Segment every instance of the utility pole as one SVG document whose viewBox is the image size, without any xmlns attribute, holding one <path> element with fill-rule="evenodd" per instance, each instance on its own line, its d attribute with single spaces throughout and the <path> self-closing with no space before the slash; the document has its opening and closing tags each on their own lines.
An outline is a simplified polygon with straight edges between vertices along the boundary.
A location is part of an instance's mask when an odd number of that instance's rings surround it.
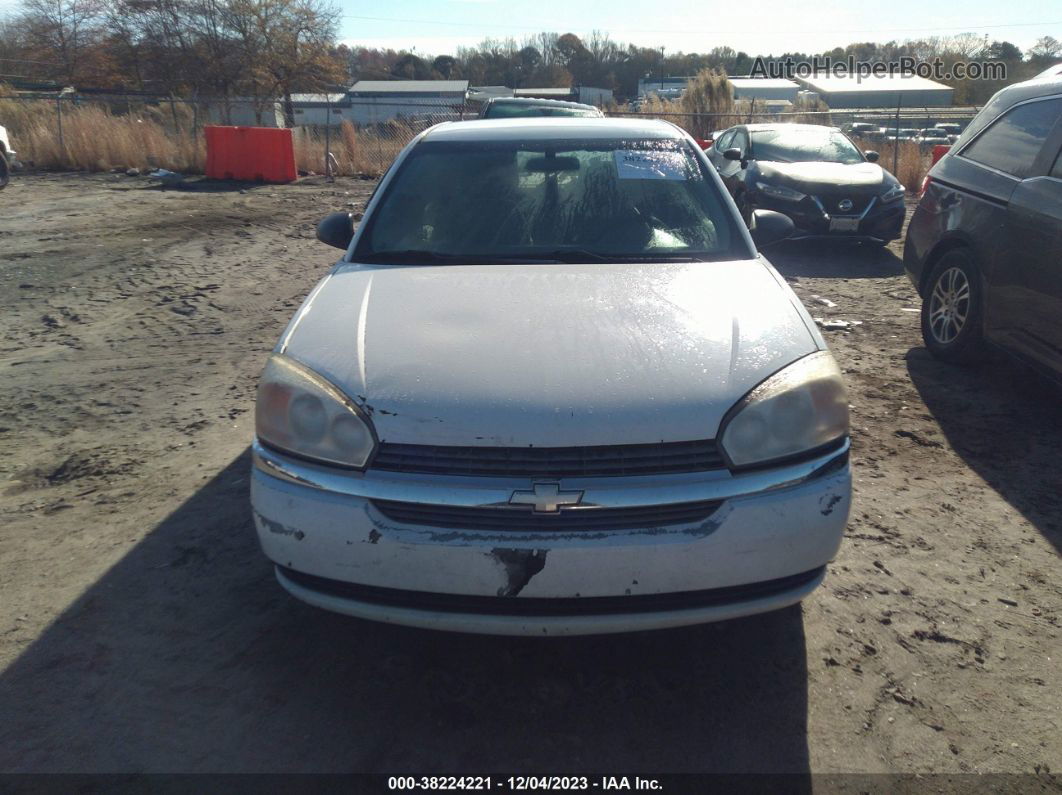
<svg viewBox="0 0 1062 795">
<path fill-rule="evenodd" d="M 893 169 L 893 175 L 895 176 L 898 166 L 898 157 L 900 142 L 900 110 L 902 102 L 902 92 L 899 92 L 897 100 L 897 106 L 895 120 L 895 133 L 894 146 Z"/>
</svg>

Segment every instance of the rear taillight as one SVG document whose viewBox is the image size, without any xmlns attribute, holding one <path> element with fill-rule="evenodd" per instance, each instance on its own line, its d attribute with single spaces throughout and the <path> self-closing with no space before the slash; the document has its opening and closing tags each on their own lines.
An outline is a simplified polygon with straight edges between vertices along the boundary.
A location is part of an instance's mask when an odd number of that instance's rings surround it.
<svg viewBox="0 0 1062 795">
<path fill-rule="evenodd" d="M 714 139 L 709 138 L 705 139 L 695 139 L 702 150 L 708 150 L 712 145 Z"/>
<path fill-rule="evenodd" d="M 925 193 L 932 181 L 931 176 L 927 174 L 923 179 L 917 196 L 921 199 L 921 198 Z"/>
</svg>

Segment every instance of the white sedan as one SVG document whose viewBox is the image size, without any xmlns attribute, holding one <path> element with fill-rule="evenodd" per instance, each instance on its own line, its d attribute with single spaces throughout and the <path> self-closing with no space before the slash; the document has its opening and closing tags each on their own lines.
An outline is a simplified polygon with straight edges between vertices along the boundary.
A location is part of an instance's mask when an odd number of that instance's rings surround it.
<svg viewBox="0 0 1062 795">
<path fill-rule="evenodd" d="M 257 533 L 284 589 L 310 604 L 362 618 L 437 629 L 504 634 L 556 635 L 664 628 L 736 617 L 793 605 L 815 589 L 840 544 L 850 505 L 848 404 L 840 372 L 806 310 L 754 245 L 788 235 L 792 222 L 774 212 L 756 211 L 751 235 L 695 140 L 666 122 L 605 119 L 522 119 L 447 123 L 426 130 L 405 148 L 381 182 L 356 233 L 349 214 L 330 215 L 318 227 L 318 238 L 346 250 L 343 257 L 311 292 L 282 335 L 262 374 L 256 407 L 252 500 Z"/>
</svg>

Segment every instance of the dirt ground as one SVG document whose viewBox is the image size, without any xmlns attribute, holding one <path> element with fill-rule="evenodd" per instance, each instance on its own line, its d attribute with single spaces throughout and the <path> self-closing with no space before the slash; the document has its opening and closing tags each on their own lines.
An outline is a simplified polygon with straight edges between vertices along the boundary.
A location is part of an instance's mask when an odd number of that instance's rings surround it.
<svg viewBox="0 0 1062 795">
<path fill-rule="evenodd" d="M 317 611 L 286 596 L 258 548 L 247 503 L 253 392 L 264 359 L 294 309 L 335 257 L 313 238 L 313 223 L 330 210 L 363 207 L 373 182 L 310 178 L 293 185 L 163 190 L 142 178 L 109 175 L 19 175 L 0 200 L 0 771 L 302 771 L 497 774 L 585 771 L 1022 772 L 1052 790 L 1062 769 L 1062 595 L 1061 404 L 1058 389 L 999 356 L 973 371 L 944 366 L 929 358 L 919 338 L 916 295 L 900 272 L 899 243 L 882 252 L 838 245 L 787 243 L 768 254 L 817 317 L 862 321 L 850 331 L 826 333 L 849 382 L 854 436 L 855 501 L 846 539 L 823 587 L 798 608 L 724 624 L 634 636 L 533 640 L 452 635 L 376 625 Z"/>
</svg>

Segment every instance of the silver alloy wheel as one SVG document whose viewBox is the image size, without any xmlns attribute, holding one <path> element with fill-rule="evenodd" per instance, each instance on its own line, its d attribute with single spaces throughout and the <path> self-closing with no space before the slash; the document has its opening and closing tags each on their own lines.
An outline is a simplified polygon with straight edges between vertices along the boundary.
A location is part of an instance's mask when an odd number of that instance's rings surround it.
<svg viewBox="0 0 1062 795">
<path fill-rule="evenodd" d="M 930 298 L 929 311 L 929 326 L 934 339 L 941 344 L 951 344 L 963 330 L 969 314 L 971 293 L 969 281 L 963 270 L 957 267 L 952 267 L 941 273 L 936 282 Z"/>
</svg>

